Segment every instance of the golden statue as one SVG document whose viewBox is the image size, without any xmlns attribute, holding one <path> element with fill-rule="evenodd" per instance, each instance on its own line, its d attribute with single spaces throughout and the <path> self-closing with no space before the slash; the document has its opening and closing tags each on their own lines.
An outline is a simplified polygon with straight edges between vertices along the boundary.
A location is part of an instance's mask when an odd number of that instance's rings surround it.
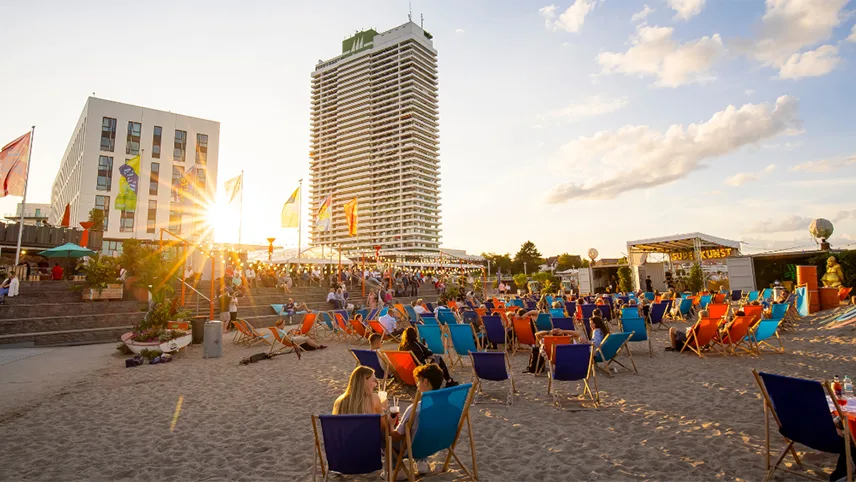
<svg viewBox="0 0 856 482">
<path fill-rule="evenodd" d="M 841 288 L 843 285 L 844 275 L 843 270 L 834 256 L 830 256 L 827 260 L 827 268 L 826 272 L 821 279 L 824 287 Z"/>
</svg>

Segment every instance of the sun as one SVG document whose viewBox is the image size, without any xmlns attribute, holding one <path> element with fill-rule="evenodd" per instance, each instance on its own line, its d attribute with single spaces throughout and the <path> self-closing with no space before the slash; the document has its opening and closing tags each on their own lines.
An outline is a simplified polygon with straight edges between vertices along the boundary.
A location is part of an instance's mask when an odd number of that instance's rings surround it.
<svg viewBox="0 0 856 482">
<path fill-rule="evenodd" d="M 237 234 L 238 227 L 238 215 L 230 204 L 224 200 L 218 199 L 207 207 L 205 217 L 208 224 L 213 233 L 215 241 L 222 242 L 226 239 L 230 239 Z"/>
</svg>

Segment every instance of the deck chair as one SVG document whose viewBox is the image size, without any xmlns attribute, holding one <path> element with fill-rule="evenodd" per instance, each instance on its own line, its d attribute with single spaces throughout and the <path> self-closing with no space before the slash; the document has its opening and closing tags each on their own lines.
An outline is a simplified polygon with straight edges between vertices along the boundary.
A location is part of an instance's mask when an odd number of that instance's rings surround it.
<svg viewBox="0 0 856 482">
<path fill-rule="evenodd" d="M 567 316 L 572 318 L 575 317 L 577 309 L 577 303 L 575 302 L 565 302 L 565 309 Z"/>
<path fill-rule="evenodd" d="M 361 475 L 370 474 L 384 470 L 385 474 L 384 480 L 391 481 L 391 438 L 384 435 L 382 414 L 373 414 L 369 415 L 312 415 L 312 422 L 317 457 L 313 457 L 313 481 L 316 480 L 319 465 L 322 479 L 326 481 L 331 479 L 330 472 L 345 475 Z M 320 423 L 322 437 L 319 437 L 318 428 Z M 321 441 L 323 437 L 323 449 Z"/>
<path fill-rule="evenodd" d="M 558 329 L 567 330 L 576 330 L 575 323 L 573 318 L 555 318 L 551 321 L 553 322 L 553 327 Z"/>
<path fill-rule="evenodd" d="M 416 387 L 417 383 L 412 371 L 421 364 L 415 357 L 411 351 L 380 350 L 380 355 L 385 358 L 387 365 L 393 369 L 398 380 L 405 385 L 412 387 Z"/>
<path fill-rule="evenodd" d="M 733 302 L 740 301 L 743 297 L 743 291 L 741 290 L 732 290 L 731 293 L 731 301 L 735 301 Z"/>
<path fill-rule="evenodd" d="M 763 306 L 759 305 L 744 305 L 742 309 L 745 315 L 746 316 L 750 316 L 755 317 L 759 320 L 763 317 Z"/>
<path fill-rule="evenodd" d="M 385 340 L 391 339 L 396 341 L 400 341 L 400 337 L 394 335 L 386 330 L 384 326 L 380 322 L 376 320 L 369 320 L 368 325 L 374 333 L 380 334 L 382 337 L 382 341 L 387 341 Z"/>
<path fill-rule="evenodd" d="M 446 354 L 446 349 L 443 334 L 439 325 L 425 324 L 427 325 L 421 325 L 416 327 L 419 338 L 423 340 L 430 351 L 431 350 L 434 354 L 441 355 Z"/>
<path fill-rule="evenodd" d="M 335 315 L 337 313 L 339 314 L 346 319 L 350 318 L 351 317 L 348 312 L 348 311 L 344 309 L 339 309 L 341 310 L 333 310 L 331 313 Z"/>
<path fill-rule="evenodd" d="M 237 332 L 232 341 L 233 344 L 240 345 L 247 343 L 251 335 L 248 331 L 242 320 L 237 320 L 233 324 Z"/>
<path fill-rule="evenodd" d="M 459 322 L 452 311 L 443 309 L 445 310 L 439 310 L 436 312 L 438 321 L 443 325 L 456 324 Z"/>
<path fill-rule="evenodd" d="M 729 350 L 733 355 L 738 355 L 737 350 L 739 349 L 744 352 L 750 354 L 754 354 L 753 347 L 749 338 L 749 333 L 758 319 L 754 316 L 738 316 L 732 321 L 730 326 L 726 328 L 725 333 L 721 335 L 720 341 L 725 351 Z"/>
<path fill-rule="evenodd" d="M 750 291 L 747 296 L 747 302 L 751 303 L 751 302 L 760 300 L 759 299 L 760 293 L 759 291 Z"/>
<path fill-rule="evenodd" d="M 853 459 L 851 448 L 856 441 L 848 422 L 848 418 L 838 405 L 831 409 L 827 397 L 834 399 L 834 395 L 831 391 L 827 383 L 760 372 L 752 370 L 762 395 L 765 419 L 765 467 L 767 471 L 764 481 L 770 480 L 778 470 L 815 480 L 828 481 L 828 476 L 821 478 L 804 472 L 807 468 L 823 474 L 823 469 L 808 467 L 803 464 L 794 447 L 795 442 L 821 452 L 840 454 L 843 448 L 847 470 L 847 480 L 853 482 Z M 770 455 L 771 442 L 770 421 L 771 415 L 786 445 L 772 464 Z M 789 453 L 802 471 L 795 471 L 782 464 Z M 832 413 L 836 413 L 842 422 L 844 436 L 838 435 Z"/>
<path fill-rule="evenodd" d="M 539 313 L 535 321 L 536 331 L 548 331 L 553 329 L 553 326 L 550 315 L 545 313 Z"/>
<path fill-rule="evenodd" d="M 587 323 L 592 316 L 594 310 L 599 308 L 599 306 L 591 304 L 587 304 L 585 305 L 581 305 L 582 319 Z"/>
<path fill-rule="evenodd" d="M 783 319 L 789 308 L 789 304 L 785 303 L 780 303 L 776 304 L 772 304 L 770 308 L 771 312 L 770 319 L 779 320 Z"/>
<path fill-rule="evenodd" d="M 501 317 L 497 316 L 483 316 L 483 322 L 485 329 L 487 341 L 494 344 L 494 345 L 507 347 L 508 343 L 507 331 Z"/>
<path fill-rule="evenodd" d="M 454 350 L 456 355 L 452 359 L 451 365 L 457 364 L 463 366 L 463 361 L 462 357 L 466 357 L 469 353 L 479 351 L 476 342 L 477 338 L 476 333 L 472 325 L 466 324 L 453 324 L 447 326 Z"/>
<path fill-rule="evenodd" d="M 355 310 L 354 309 L 353 314 L 354 319 L 358 314 L 362 316 L 362 319 L 366 319 L 369 313 L 369 309 L 358 309 L 360 310 Z M 350 318 L 351 317 L 346 316 L 344 317 L 346 320 Z"/>
<path fill-rule="evenodd" d="M 553 389 L 553 381 L 583 382 L 584 390 L 579 396 L 583 397 L 588 396 L 597 408 L 599 401 L 599 394 L 594 371 L 593 350 L 591 344 L 568 344 L 555 346 L 554 363 L 549 363 L 548 382 L 548 394 L 553 396 L 555 405 L 561 409 L 561 405 L 558 396 Z M 588 380 L 591 380 L 594 387 L 593 392 Z"/>
<path fill-rule="evenodd" d="M 548 363 L 553 363 L 554 361 L 555 347 L 559 345 L 566 345 L 571 343 L 571 335 L 548 335 L 541 338 L 541 351 Z M 542 366 L 536 371 L 536 375 L 541 373 L 544 367 Z"/>
<path fill-rule="evenodd" d="M 425 303 L 426 307 L 431 313 L 435 313 L 436 312 L 436 308 L 433 303 Z"/>
<path fill-rule="evenodd" d="M 604 305 L 598 305 L 599 310 L 600 309 L 603 319 L 608 322 L 612 320 L 612 312 L 611 305 L 612 304 L 608 303 Z"/>
<path fill-rule="evenodd" d="M 772 298 L 773 294 L 773 289 L 771 288 L 767 288 L 763 290 L 762 299 L 763 300 L 769 300 Z"/>
<path fill-rule="evenodd" d="M 768 348 L 775 353 L 783 353 L 785 351 L 778 333 L 779 326 L 782 320 L 768 319 L 759 321 L 748 334 L 749 341 L 751 344 L 755 353 L 761 356 L 762 350 L 762 345 Z M 780 348 L 777 348 L 766 340 L 776 337 L 775 338 Z"/>
<path fill-rule="evenodd" d="M 649 316 L 649 322 L 652 327 L 656 325 L 658 329 L 662 328 L 665 316 L 668 312 L 669 308 L 671 304 L 671 301 L 664 301 L 666 302 L 654 303 L 650 305 Z"/>
<path fill-rule="evenodd" d="M 360 321 L 356 319 L 350 319 L 349 322 L 354 333 L 356 341 L 366 341 L 370 334 L 365 325 Z"/>
<path fill-rule="evenodd" d="M 369 318 L 372 319 L 376 319 L 387 314 L 389 311 L 389 307 L 385 306 L 384 306 L 374 315 L 376 316 Z"/>
<path fill-rule="evenodd" d="M 366 366 L 374 370 L 376 378 L 379 382 L 380 390 L 386 390 L 386 387 L 389 382 L 393 378 L 392 373 L 387 371 L 377 351 L 366 349 L 350 349 L 351 354 L 353 355 L 358 365 Z"/>
<path fill-rule="evenodd" d="M 334 313 L 334 317 L 339 328 L 339 331 L 346 340 L 349 341 L 352 339 L 357 339 L 357 335 L 351 327 L 347 320 L 337 313 Z"/>
<path fill-rule="evenodd" d="M 420 317 L 422 324 L 427 325 L 438 325 L 439 327 L 439 323 L 436 317 L 431 314 L 421 314 Z"/>
<path fill-rule="evenodd" d="M 551 308 L 549 313 L 550 317 L 555 318 L 561 318 L 565 317 L 565 313 L 564 309 L 560 308 Z"/>
<path fill-rule="evenodd" d="M 603 366 L 595 365 L 611 377 L 610 364 L 615 363 L 629 371 L 638 374 L 631 352 L 628 348 L 626 351 L 632 365 L 632 370 L 620 362 L 617 358 L 634 334 L 633 332 L 623 332 L 619 333 L 611 333 L 604 338 L 600 346 L 595 349 L 594 360 L 597 363 L 603 363 Z"/>
<path fill-rule="evenodd" d="M 645 292 L 644 295 L 648 300 L 650 302 L 654 301 L 655 297 L 655 294 L 652 292 Z"/>
<path fill-rule="evenodd" d="M 700 357 L 704 357 L 702 352 L 713 342 L 718 332 L 719 320 L 711 318 L 702 318 L 696 322 L 687 336 L 687 339 L 680 351 L 682 353 L 686 348 L 695 353 Z"/>
<path fill-rule="evenodd" d="M 417 393 L 413 404 L 419 407 L 418 416 L 410 417 L 405 426 L 406 449 L 399 452 L 393 471 L 392 480 L 396 480 L 400 470 L 404 470 L 409 480 L 415 482 L 415 469 L 412 464 L 416 460 L 424 459 L 443 450 L 448 450 L 441 471 L 447 472 L 452 457 L 471 480 L 478 480 L 475 446 L 469 414 L 469 410 L 474 393 L 472 384 L 463 384 L 454 387 Z M 466 423 L 472 461 L 472 468 L 468 469 L 459 458 L 455 451 L 462 429 Z M 418 419 L 424 418 L 432 423 L 418 423 Z M 403 460 L 406 455 L 407 461 Z"/>
<path fill-rule="evenodd" d="M 682 298 L 681 302 L 679 307 L 680 313 L 684 320 L 691 314 L 693 304 L 693 300 L 690 298 Z"/>
<path fill-rule="evenodd" d="M 413 325 L 417 324 L 421 322 L 420 316 L 418 315 L 413 307 L 409 305 L 405 305 L 404 307 L 407 314 L 408 318 Z"/>
<path fill-rule="evenodd" d="M 638 307 L 626 307 L 621 309 L 621 317 L 623 318 L 628 317 L 633 318 L 637 318 L 641 317 Z"/>
<path fill-rule="evenodd" d="M 699 306 L 702 310 L 707 308 L 707 307 L 710 303 L 711 299 L 711 295 L 704 295 L 699 298 Z"/>
<path fill-rule="evenodd" d="M 363 316 L 363 320 L 366 321 L 373 319 L 377 319 L 380 310 L 376 308 L 371 310 L 368 313 Z"/>
<path fill-rule="evenodd" d="M 315 327 L 315 323 L 317 318 L 317 313 L 309 313 L 305 314 L 298 332 L 302 335 L 309 335 Z M 317 329 L 316 334 L 315 338 L 317 338 Z"/>
<path fill-rule="evenodd" d="M 330 312 L 319 312 L 317 315 L 317 321 L 323 326 L 327 328 L 329 337 L 340 336 L 338 325 L 334 323 L 334 314 Z M 317 329 L 316 332 L 317 335 Z"/>
<path fill-rule="evenodd" d="M 633 334 L 629 340 L 629 342 L 647 342 L 649 351 L 649 357 L 653 357 L 652 345 L 650 335 L 650 325 L 643 318 L 636 316 L 638 317 L 632 317 L 622 318 L 620 321 L 619 326 L 622 332 L 632 332 Z M 628 352 L 631 350 L 628 344 Z"/>
<path fill-rule="evenodd" d="M 710 303 L 707 308 L 708 313 L 708 317 L 718 320 L 722 320 L 726 318 L 728 311 L 729 305 L 724 303 Z"/>
<path fill-rule="evenodd" d="M 514 317 L 512 320 L 513 331 L 516 339 L 512 355 L 516 354 L 520 347 L 520 345 L 525 345 L 534 346 L 537 344 L 534 336 L 529 318 L 522 318 Z"/>
<path fill-rule="evenodd" d="M 506 404 L 512 406 L 515 389 L 514 381 L 511 372 L 511 365 L 505 353 L 501 352 L 471 352 L 469 355 L 471 360 L 473 371 L 473 381 L 476 391 L 473 404 L 478 403 L 479 399 L 479 395 L 483 395 L 482 385 L 483 381 L 498 382 L 508 382 L 509 388 Z"/>
<path fill-rule="evenodd" d="M 248 337 L 246 346 L 251 346 L 258 343 L 266 343 L 271 346 L 274 342 L 274 339 L 269 330 L 257 330 L 246 320 L 240 320 L 246 328 Z"/>
<path fill-rule="evenodd" d="M 298 355 L 298 359 L 300 359 L 300 354 L 303 350 L 297 345 L 285 331 L 281 330 L 274 326 L 268 328 L 271 333 L 273 341 L 271 345 L 268 353 L 289 353 L 294 352 Z M 278 342 L 281 346 L 278 350 L 274 350 Z"/>
<path fill-rule="evenodd" d="M 713 303 L 725 303 L 726 301 L 726 294 L 724 293 L 718 293 L 713 296 Z"/>
</svg>

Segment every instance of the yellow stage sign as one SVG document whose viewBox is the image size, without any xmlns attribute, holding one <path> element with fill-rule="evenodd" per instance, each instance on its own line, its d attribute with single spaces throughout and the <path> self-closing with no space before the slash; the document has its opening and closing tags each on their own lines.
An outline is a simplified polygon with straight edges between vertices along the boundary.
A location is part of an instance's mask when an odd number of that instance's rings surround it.
<svg viewBox="0 0 856 482">
<path fill-rule="evenodd" d="M 711 248 L 709 249 L 703 249 L 700 251 L 702 260 L 709 259 L 719 259 L 726 258 L 732 255 L 733 248 Z M 671 254 L 671 259 L 674 261 L 691 261 L 695 259 L 694 251 L 685 251 Z"/>
</svg>

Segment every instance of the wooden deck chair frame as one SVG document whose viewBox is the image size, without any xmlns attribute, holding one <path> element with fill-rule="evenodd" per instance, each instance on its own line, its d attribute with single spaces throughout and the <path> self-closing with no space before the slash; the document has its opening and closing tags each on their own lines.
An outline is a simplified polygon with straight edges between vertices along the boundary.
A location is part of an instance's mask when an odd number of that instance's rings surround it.
<svg viewBox="0 0 856 482">
<path fill-rule="evenodd" d="M 750 339 L 751 334 L 761 319 L 752 319 L 750 322 L 745 336 L 738 340 L 734 340 L 731 332 L 733 328 L 733 324 L 724 330 L 729 342 L 727 346 L 723 341 L 722 345 L 724 351 L 730 350 L 731 354 L 738 356 L 742 355 L 736 351 L 739 349 L 746 354 L 755 355 L 754 348 Z"/>
<path fill-rule="evenodd" d="M 630 332 L 631 336 L 627 338 L 616 351 L 615 356 L 608 360 L 606 358 L 601 350 L 601 348 L 611 334 L 606 336 L 601 343 L 601 347 L 597 347 L 594 351 L 595 355 L 600 353 L 600 356 L 603 361 L 603 366 L 596 363 L 597 368 L 605 372 L 607 376 L 612 377 L 610 366 L 613 362 L 625 369 L 633 373 L 638 375 L 638 371 L 630 349 L 628 345 L 629 342 L 635 332 Z M 633 369 L 631 369 L 619 361 L 618 358 L 624 349 L 630 360 Z"/>
<path fill-rule="evenodd" d="M 236 335 L 233 338 L 232 343 L 236 345 L 242 345 L 246 342 L 249 337 L 247 330 L 242 320 L 237 320 L 233 324 L 237 331 Z"/>
<path fill-rule="evenodd" d="M 445 332 L 448 337 L 449 343 L 452 349 L 446 351 L 449 357 L 449 368 L 451 371 L 456 364 L 462 368 L 464 367 L 463 362 L 464 357 L 469 358 L 469 353 L 462 355 L 455 349 L 453 340 L 452 339 L 451 331 L 447 326 Z M 482 343 L 474 326 L 470 324 L 463 323 L 459 326 L 469 326 L 471 330 L 473 341 L 477 351 L 482 351 Z"/>
<path fill-rule="evenodd" d="M 653 358 L 653 353 L 651 335 L 651 328 L 650 323 L 647 319 L 639 318 L 644 322 L 648 347 L 649 354 L 649 358 Z M 624 333 L 623 319 L 619 318 L 618 325 L 619 329 Z M 627 346 L 628 351 L 630 351 L 630 345 Z M 633 342 L 633 340 L 628 340 L 628 342 Z M 635 333 L 635 331 L 632 332 Z"/>
<path fill-rule="evenodd" d="M 716 344 L 708 344 L 704 346 L 698 346 L 697 325 L 703 320 L 697 320 L 690 331 L 686 341 L 680 351 L 681 354 L 685 349 L 689 348 L 693 353 L 697 354 L 700 358 L 704 358 L 704 354 L 702 352 L 710 345 L 712 350 L 716 350 Z M 710 318 L 705 319 L 717 324 L 717 331 L 719 325 L 717 320 Z"/>
<path fill-rule="evenodd" d="M 374 334 L 375 333 L 382 335 L 382 343 L 390 339 L 400 343 L 400 337 L 394 335 L 386 330 L 386 328 L 377 320 L 369 320 L 368 324 Z"/>
<path fill-rule="evenodd" d="M 316 468 L 320 466 L 322 481 L 325 482 L 330 479 L 330 472 L 325 467 L 323 453 L 317 425 L 320 423 L 317 415 L 311 415 L 316 453 L 316 457 L 313 457 L 313 482 L 316 482 Z M 391 474 L 392 462 L 391 457 L 392 451 L 391 438 L 388 434 L 384 436 L 386 442 L 384 454 L 384 462 L 383 466 L 387 477 L 380 479 L 388 482 L 392 482 Z"/>
<path fill-rule="evenodd" d="M 470 479 L 474 481 L 478 479 L 478 473 L 475 447 L 471 422 L 469 415 L 469 409 L 472 403 L 476 387 L 472 387 L 468 395 L 454 441 L 447 452 L 441 473 L 447 472 L 452 458 L 454 459 Z M 414 474 L 416 473 L 412 451 L 412 442 L 413 438 L 412 427 L 416 417 L 410 417 L 405 426 L 405 439 L 407 447 L 408 460 L 405 464 L 403 459 L 404 451 L 400 451 L 392 472 L 392 476 L 391 480 L 397 480 L 398 471 L 403 469 L 410 482 L 416 482 Z M 471 472 L 462 462 L 454 450 L 459 440 L 465 423 L 468 431 L 468 437 L 473 466 Z M 416 396 L 413 401 L 413 405 L 417 405 L 421 399 L 421 393 L 417 392 Z"/>
<path fill-rule="evenodd" d="M 760 357 L 764 352 L 771 353 L 785 353 L 785 349 L 783 345 L 777 329 L 773 336 L 759 342 L 755 338 L 755 334 L 761 323 L 761 321 L 771 321 L 769 320 L 758 320 L 750 331 L 750 333 L 748 337 L 755 353 Z M 775 337 L 777 343 L 780 346 L 777 348 L 772 344 L 766 341 L 773 337 Z M 762 350 L 762 345 L 769 348 L 769 351 Z M 781 325 L 781 321 L 779 321 L 779 328 Z"/>
<path fill-rule="evenodd" d="M 293 342 L 290 336 L 282 330 L 279 330 L 275 325 L 267 328 L 271 331 L 273 338 L 268 354 L 281 354 L 294 352 L 298 354 L 304 350 L 297 344 Z M 282 346 L 279 350 L 274 350 L 278 342 Z"/>
<path fill-rule="evenodd" d="M 583 403 L 587 400 L 583 399 L 588 394 L 589 399 L 594 403 L 595 409 L 598 409 L 600 403 L 599 398 L 599 392 L 596 380 L 596 372 L 595 368 L 596 364 L 594 360 L 595 351 L 593 345 L 589 345 L 593 348 L 590 351 L 588 372 L 586 378 L 582 380 L 584 387 L 583 393 L 579 394 L 577 402 Z M 552 388 L 553 374 L 553 364 L 551 361 L 548 365 L 549 369 L 548 374 L 548 394 L 553 396 L 555 406 L 560 409 L 562 408 L 561 403 L 557 395 Z M 588 382 L 590 378 L 594 387 L 594 392 Z M 584 397 L 581 400 L 579 397 Z"/>
<path fill-rule="evenodd" d="M 321 339 L 321 335 L 317 329 L 317 325 L 323 326 L 327 333 L 327 338 L 341 340 L 342 336 L 341 330 L 336 320 L 334 311 L 316 312 L 316 331 L 317 339 Z M 333 328 L 331 329 L 321 317 L 322 313 L 329 317 Z"/>
<path fill-rule="evenodd" d="M 271 345 L 276 342 L 267 339 L 264 335 L 253 327 L 249 321 L 245 320 L 241 320 L 244 325 L 250 334 L 250 338 L 246 346 L 252 346 L 260 342 L 263 342 Z"/>
<path fill-rule="evenodd" d="M 352 319 L 347 321 L 349 321 L 354 338 L 357 343 L 364 342 L 362 341 L 368 342 L 369 337 L 374 330 L 370 327 L 365 325 L 361 322 L 355 319 Z M 363 331 L 362 335 L 357 327 L 361 327 Z"/>
<path fill-rule="evenodd" d="M 763 481 L 768 482 L 776 471 L 782 471 L 816 481 L 827 481 L 828 477 L 818 477 L 805 472 L 809 469 L 819 473 L 824 473 L 823 469 L 809 466 L 803 463 L 794 447 L 795 442 L 781 435 L 787 445 L 777 457 L 775 463 L 771 464 L 770 450 L 771 446 L 770 417 L 774 419 L 779 429 L 781 429 L 781 422 L 773 408 L 773 405 L 765 386 L 757 370 L 753 369 L 753 374 L 762 394 L 762 401 L 765 419 L 765 468 L 767 472 Z M 856 443 L 856 439 L 849 424 L 849 419 L 841 410 L 840 406 L 836 404 L 835 411 L 842 421 L 845 440 L 845 448 L 847 463 L 847 482 L 853 482 L 853 471 L 852 467 L 853 457 L 851 446 Z M 804 471 L 796 471 L 780 466 L 789 452 L 792 456 L 795 462 Z M 829 398 L 836 399 L 830 388 L 829 383 L 825 381 L 821 383 Z"/>
<path fill-rule="evenodd" d="M 379 352 L 375 352 L 378 358 L 378 361 L 384 369 L 385 377 L 378 380 L 379 386 L 381 391 L 387 391 L 388 387 L 391 392 L 396 386 L 396 381 L 394 377 L 395 370 L 390 367 L 386 366 L 386 359 Z M 361 366 L 362 364 L 356 354 L 350 349 L 347 351 L 349 351 L 355 360 L 357 366 Z"/>
<path fill-rule="evenodd" d="M 509 406 L 513 405 L 514 394 L 517 392 L 513 377 L 511 364 L 507 353 L 503 353 L 509 378 L 509 391 L 506 403 Z M 479 395 L 483 395 L 481 379 L 478 376 L 475 369 L 475 362 L 473 359 L 472 354 L 469 354 L 473 371 L 473 389 L 475 393 L 473 400 L 473 404 L 479 403 Z M 501 382 L 492 382 L 495 383 L 503 383 Z"/>
<path fill-rule="evenodd" d="M 356 340 L 358 337 L 350 325 L 349 320 L 345 320 L 340 314 L 334 312 L 334 320 L 339 328 L 343 340 L 349 344 L 352 340 Z"/>
</svg>

